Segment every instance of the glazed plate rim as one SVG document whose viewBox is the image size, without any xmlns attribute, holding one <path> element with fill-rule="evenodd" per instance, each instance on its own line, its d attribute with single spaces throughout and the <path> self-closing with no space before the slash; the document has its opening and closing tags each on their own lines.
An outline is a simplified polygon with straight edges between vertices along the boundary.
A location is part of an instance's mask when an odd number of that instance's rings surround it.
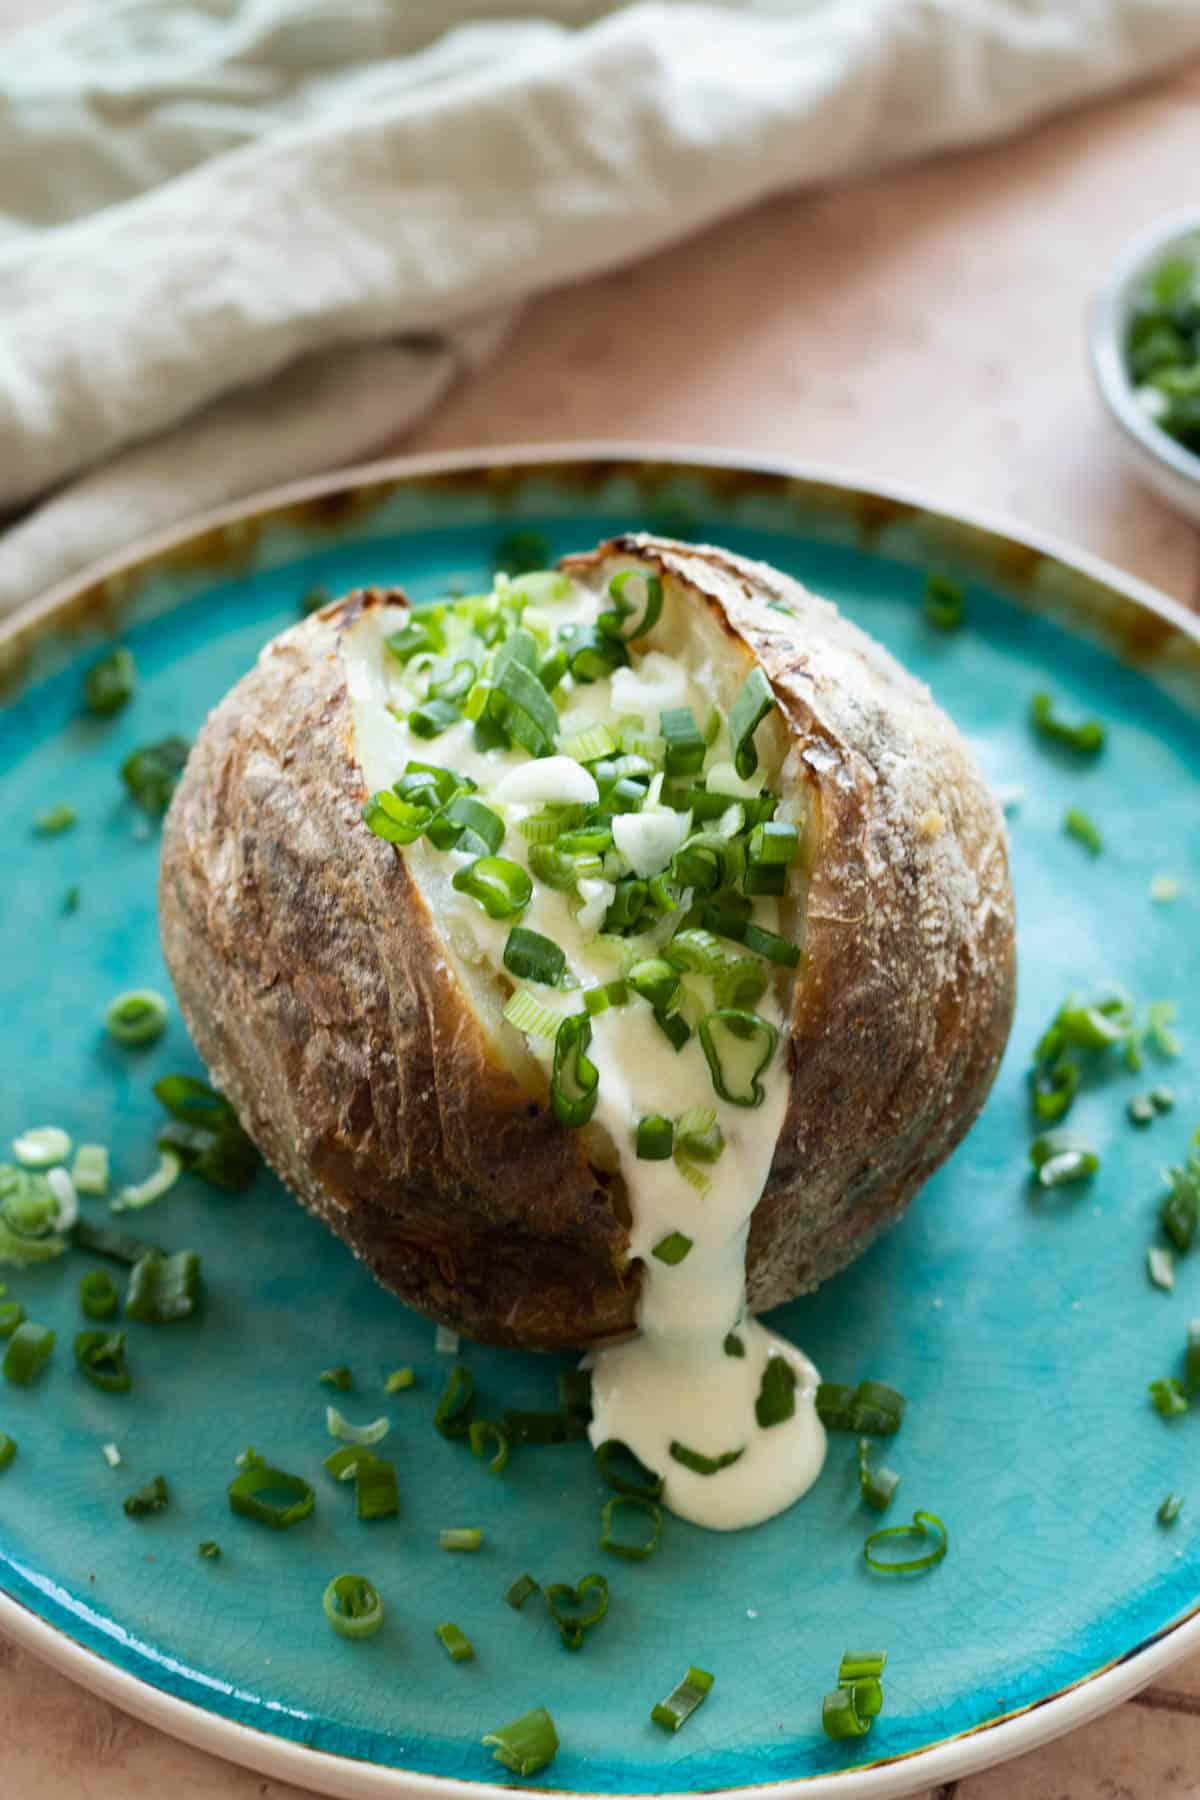
<svg viewBox="0 0 1200 1800">
<path fill-rule="evenodd" d="M 613 465 L 613 473 L 637 468 L 730 471 L 769 481 L 783 479 L 864 495 L 985 534 L 1090 578 L 1161 619 L 1200 646 L 1200 621 L 1169 596 L 1091 553 L 1074 548 L 1049 532 L 1026 528 L 993 511 L 934 500 L 901 484 L 864 483 L 845 468 L 682 445 L 586 439 L 380 459 L 297 481 L 213 509 L 143 538 L 88 567 L 0 620 L 0 645 L 45 634 L 56 617 L 88 591 L 162 557 L 211 531 L 355 489 L 502 469 L 565 474 L 570 467 Z M 89 1690 L 182 1741 L 256 1771 L 332 1795 L 426 1796 L 430 1800 L 498 1800 L 524 1783 L 465 1780 L 359 1761 L 272 1735 L 165 1692 L 77 1642 L 67 1631 L 40 1618 L 21 1602 L 0 1592 L 0 1631 Z M 769 1800 L 889 1800 L 979 1771 L 1043 1745 L 1113 1708 L 1200 1647 L 1200 1600 L 1188 1613 L 1111 1664 L 1013 1714 L 919 1750 L 856 1769 L 719 1790 Z M 537 1783 L 536 1792 L 557 1792 L 552 1782 Z M 686 1800 L 682 1793 L 657 1796 L 655 1800 Z"/>
</svg>

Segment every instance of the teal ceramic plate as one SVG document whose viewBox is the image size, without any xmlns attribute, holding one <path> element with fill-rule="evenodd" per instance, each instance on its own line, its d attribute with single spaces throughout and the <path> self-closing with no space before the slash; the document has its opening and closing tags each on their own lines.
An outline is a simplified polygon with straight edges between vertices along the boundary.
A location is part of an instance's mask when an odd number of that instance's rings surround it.
<svg viewBox="0 0 1200 1800">
<path fill-rule="evenodd" d="M 780 1323 L 833 1379 L 883 1376 L 908 1394 L 909 1414 L 887 1457 L 903 1476 L 895 1517 L 928 1508 L 948 1522 L 950 1554 L 922 1579 L 882 1579 L 865 1566 L 852 1441 L 835 1437 L 819 1487 L 795 1510 L 750 1534 L 716 1537 L 671 1520 L 660 1555 L 641 1566 L 604 1558 L 596 1546 L 601 1490 L 582 1446 L 516 1455 L 502 1480 L 430 1429 L 446 1366 L 430 1326 L 389 1297 L 265 1175 L 240 1199 L 185 1183 L 137 1223 L 161 1242 L 202 1252 L 211 1296 L 202 1322 L 130 1332 L 135 1390 L 111 1397 L 84 1385 L 71 1365 L 82 1257 L 7 1277 L 11 1293 L 60 1336 L 52 1364 L 34 1388 L 0 1387 L 0 1423 L 21 1445 L 0 1486 L 0 1625 L 134 1710 L 227 1755 L 336 1792 L 477 1792 L 498 1775 L 480 1735 L 538 1703 L 556 1718 L 563 1747 L 544 1784 L 576 1793 L 627 1795 L 799 1784 L 805 1795 L 895 1795 L 1029 1746 L 1127 1692 L 1197 1641 L 1200 1573 L 1199 1419 L 1163 1423 L 1146 1400 L 1149 1379 L 1179 1372 L 1187 1319 L 1200 1311 L 1200 1259 L 1182 1260 L 1174 1294 L 1152 1288 L 1145 1272 L 1165 1163 L 1181 1160 L 1200 1116 L 1195 1047 L 1200 1022 L 1200 640 L 1182 612 L 1114 574 L 996 529 L 828 479 L 606 453 L 575 460 L 553 453 L 379 468 L 278 495 L 158 545 L 41 607 L 0 634 L 0 838 L 9 849 L 0 897 L 0 1145 L 32 1123 L 109 1143 L 121 1178 L 139 1178 L 153 1162 L 157 1075 L 200 1068 L 179 1019 L 151 1050 L 117 1051 L 100 1028 L 107 1000 L 128 985 L 166 985 L 155 920 L 156 835 L 140 832 L 116 773 L 137 743 L 196 727 L 313 586 L 400 581 L 417 598 L 485 578 L 498 541 L 516 527 L 544 534 L 555 555 L 629 527 L 665 528 L 773 561 L 828 595 L 924 678 L 972 739 L 995 782 L 1023 792 L 1011 824 L 1020 927 L 1021 997 L 1010 1049 L 984 1117 L 897 1230 Z M 1110 982 L 1177 1003 L 1185 1050 L 1177 1061 L 1088 1083 L 1072 1117 L 1102 1157 L 1094 1182 L 1040 1202 L 1030 1190 L 1026 1071 L 1037 1036 L 1066 991 Z M 399 1519 L 366 1525 L 319 1466 L 327 1447 L 320 1370 L 337 1361 L 353 1367 L 352 1418 L 390 1414 L 403 1501 Z M 230 1515 L 224 1490 L 247 1442 L 316 1482 L 316 1514 L 286 1536 Z M 578 1657 L 565 1653 L 539 1603 L 517 1615 L 502 1598 L 515 1575 L 570 1581 L 609 1560 L 611 1613 Z M 869 1737 L 847 1748 L 822 1737 L 819 1705 L 846 1646 L 887 1648 L 886 1709 Z M 134 704 L 109 723 L 79 716 L 80 670 L 116 632 L 134 650 L 143 679 Z M 334 1639 L 321 1614 L 325 1582 L 346 1568 L 371 1574 L 389 1607 L 384 1632 L 361 1645 Z M 1071 712 L 1105 719 L 1108 747 L 1086 767 L 1047 751 L 1026 723 L 1031 693 L 1045 686 Z M 553 1362 L 466 1347 L 479 1390 L 495 1404 L 554 1404 Z M 711 1699 L 675 1739 L 648 1718 L 691 1661 L 716 1674 Z M 942 636 L 922 620 L 922 572 L 933 565 L 967 581 L 968 627 Z M 123 1516 L 122 1497 L 161 1471 L 172 1489 L 169 1511 L 140 1522 Z M 1166 1078 L 1176 1109 L 1141 1132 L 1125 1120 L 1127 1098 Z M 75 805 L 80 823 L 61 837 L 35 838 L 33 814 L 58 800 Z M 486 1527 L 479 1555 L 440 1554 L 436 1534 L 444 1524 Z M 1095 859 L 1061 829 L 1072 804 L 1097 821 L 1106 849 Z M 474 1664 L 452 1665 L 432 1634 L 453 1619 L 476 1643 Z M 409 1362 L 417 1390 L 385 1398 L 384 1373 Z M 1188 1495 L 1174 1527 L 1155 1522 L 1168 1489 Z M 1174 903 L 1151 901 L 1158 874 L 1179 882 Z M 197 1557 L 206 1538 L 221 1541 L 220 1562 Z"/>
</svg>

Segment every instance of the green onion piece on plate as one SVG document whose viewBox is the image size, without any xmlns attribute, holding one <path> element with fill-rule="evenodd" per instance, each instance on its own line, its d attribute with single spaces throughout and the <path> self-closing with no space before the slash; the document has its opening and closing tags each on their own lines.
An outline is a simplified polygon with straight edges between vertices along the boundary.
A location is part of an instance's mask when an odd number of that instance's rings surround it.
<svg viewBox="0 0 1200 1800">
<path fill-rule="evenodd" d="M 1090 817 L 1079 808 L 1071 807 L 1066 812 L 1063 823 L 1063 832 L 1079 841 L 1092 855 L 1098 855 L 1103 852 L 1104 844 L 1100 831 Z"/>
<path fill-rule="evenodd" d="M 327 1621 L 338 1635 L 354 1640 L 367 1638 L 378 1632 L 384 1621 L 384 1605 L 378 1590 L 365 1576 L 347 1573 L 333 1578 L 325 1588 L 322 1605 Z"/>
<path fill-rule="evenodd" d="M 505 1601 L 515 1610 L 521 1610 L 526 1600 L 533 1594 L 539 1591 L 539 1585 L 527 1572 L 514 1580 L 505 1592 Z"/>
<path fill-rule="evenodd" d="M 338 1365 L 322 1370 L 318 1378 L 323 1385 L 331 1386 L 340 1391 L 349 1391 L 353 1385 L 353 1378 L 351 1369 L 345 1365 Z"/>
<path fill-rule="evenodd" d="M 881 1512 L 890 1505 L 900 1481 L 899 1475 L 886 1466 L 872 1468 L 870 1462 L 870 1440 L 864 1437 L 859 1440 L 858 1455 L 858 1464 L 860 1496 L 864 1503 Z"/>
<path fill-rule="evenodd" d="M 7 1432 L 0 1432 L 0 1471 L 5 1470 L 12 1462 L 16 1455 L 18 1446 L 15 1440 Z"/>
<path fill-rule="evenodd" d="M 1088 1180 L 1100 1167 L 1099 1158 L 1085 1142 L 1067 1131 L 1060 1130 L 1043 1134 L 1032 1141 L 1029 1152 L 1037 1185 L 1047 1189 Z"/>
<path fill-rule="evenodd" d="M 508 1438 L 500 1426 L 488 1420 L 473 1420 L 469 1426 L 468 1435 L 472 1454 L 480 1458 L 486 1457 L 490 1446 L 495 1444 L 495 1452 L 488 1462 L 489 1472 L 496 1474 L 502 1473 L 508 1463 L 510 1450 Z"/>
<path fill-rule="evenodd" d="M 190 747 L 187 741 L 177 736 L 169 736 L 161 740 L 141 747 L 124 760 L 120 769 L 121 778 L 130 797 L 139 808 L 152 818 L 160 818 L 166 811 L 185 765 Z"/>
<path fill-rule="evenodd" d="M 126 1293 L 124 1310 L 127 1317 L 141 1323 L 160 1324 L 180 1321 L 194 1315 L 202 1296 L 201 1267 L 199 1255 L 190 1249 L 163 1256 L 156 1252 L 144 1255 L 132 1268 Z"/>
<path fill-rule="evenodd" d="M 614 1494 L 602 1506 L 601 1513 L 600 1548 L 630 1560 L 643 1561 L 656 1550 L 661 1540 L 663 1525 L 662 1509 L 652 1501 L 640 1496 Z M 647 1531 L 637 1542 L 617 1535 L 617 1513 L 640 1513 L 649 1521 Z"/>
<path fill-rule="evenodd" d="M 664 772 L 669 777 L 698 774 L 703 765 L 706 751 L 705 740 L 690 707 L 684 706 L 663 711 L 660 716 L 660 733 L 665 745 L 664 760 Z"/>
<path fill-rule="evenodd" d="M 451 1622 L 445 1622 L 435 1628 L 435 1634 L 446 1650 L 452 1661 L 459 1662 L 474 1660 L 475 1656 L 473 1645 L 457 1625 Z"/>
<path fill-rule="evenodd" d="M 596 1447 L 593 1460 L 597 1471 L 603 1480 L 618 1493 L 653 1500 L 660 1500 L 664 1486 L 663 1478 L 645 1466 L 621 1440 L 608 1439 Z"/>
<path fill-rule="evenodd" d="M 917 1573 L 933 1568 L 945 1557 L 948 1547 L 948 1532 L 942 1520 L 928 1511 L 916 1511 L 911 1525 L 882 1528 L 869 1536 L 864 1545 L 864 1559 L 871 1568 L 886 1574 Z M 934 1539 L 933 1547 L 923 1554 L 899 1559 L 878 1555 L 879 1547 L 899 1540 L 912 1539 L 922 1542 L 930 1537 Z"/>
<path fill-rule="evenodd" d="M 1189 1410 L 1188 1398 L 1177 1378 L 1169 1377 L 1150 1382 L 1148 1388 L 1152 1404 L 1161 1417 L 1168 1419 L 1180 1416 Z"/>
<path fill-rule="evenodd" d="M 0 1340 L 9 1339 L 25 1319 L 25 1309 L 17 1300 L 7 1299 L 0 1302 Z"/>
<path fill-rule="evenodd" d="M 13 1140 L 12 1149 L 17 1162 L 25 1169 L 42 1170 L 62 1164 L 71 1153 L 71 1138 L 65 1130 L 56 1126 L 27 1128 Z"/>
<path fill-rule="evenodd" d="M 1043 690 L 1033 695 L 1030 706 L 1030 722 L 1035 732 L 1045 738 L 1083 755 L 1094 755 L 1104 747 L 1106 730 L 1098 720 L 1083 720 L 1075 724 L 1063 719 L 1056 711 L 1052 697 Z"/>
<path fill-rule="evenodd" d="M 1164 1498 L 1157 1510 L 1156 1516 L 1159 1523 L 1165 1526 L 1174 1523 L 1183 1505 L 1184 1496 L 1176 1492 L 1169 1492 Z"/>
<path fill-rule="evenodd" d="M 160 1148 L 159 1163 L 155 1170 L 140 1183 L 122 1187 L 110 1203 L 110 1210 L 115 1213 L 141 1209 L 159 1200 L 174 1186 L 183 1170 L 183 1159 L 170 1148 Z"/>
<path fill-rule="evenodd" d="M 105 1013 L 105 1025 L 110 1035 L 119 1043 L 129 1046 L 142 1046 L 156 1041 L 166 1029 L 169 1017 L 167 1002 L 157 990 L 145 988 L 125 991 L 117 996 L 110 1004 Z"/>
<path fill-rule="evenodd" d="M 107 1194 L 109 1183 L 109 1155 L 106 1146 L 95 1144 L 80 1144 L 76 1151 L 71 1170 L 71 1177 L 77 1193 L 91 1197 L 102 1197 Z"/>
<path fill-rule="evenodd" d="M 391 1420 L 383 1416 L 365 1425 L 356 1425 L 346 1419 L 336 1407 L 329 1405 L 326 1409 L 326 1424 L 329 1435 L 351 1444 L 362 1446 L 372 1446 L 386 1437 L 391 1427 Z"/>
<path fill-rule="evenodd" d="M 69 803 L 60 803 L 36 813 L 34 821 L 34 831 L 41 836 L 58 835 L 72 828 L 77 822 L 77 812 Z"/>
<path fill-rule="evenodd" d="M 927 574 L 922 597 L 922 612 L 926 621 L 936 629 L 946 632 L 956 631 L 961 628 L 965 620 L 965 596 L 961 584 L 939 573 L 931 571 Z"/>
<path fill-rule="evenodd" d="M 713 1687 L 714 1679 L 713 1674 L 690 1664 L 685 1675 L 667 1698 L 654 1706 L 650 1716 L 653 1722 L 671 1733 L 677 1732 L 686 1721 L 704 1701 Z"/>
<path fill-rule="evenodd" d="M 137 682 L 136 666 L 132 653 L 124 646 L 117 647 L 93 664 L 86 673 L 83 684 L 83 699 L 85 708 L 96 716 L 111 716 L 123 708 L 133 696 Z"/>
<path fill-rule="evenodd" d="M 108 1257 L 113 1260 L 132 1267 L 149 1257 L 162 1257 L 166 1254 L 161 1248 L 125 1232 L 81 1218 L 74 1223 L 69 1234 L 71 1243 L 77 1248 Z"/>
<path fill-rule="evenodd" d="M 56 1339 L 55 1332 L 26 1319 L 19 1324 L 8 1339 L 1 1369 L 6 1380 L 18 1385 L 27 1386 L 32 1384 L 51 1355 Z"/>
<path fill-rule="evenodd" d="M 538 1708 L 483 1736 L 482 1746 L 493 1748 L 493 1759 L 515 1775 L 524 1778 L 534 1775 L 552 1762 L 559 1747 L 559 1740 L 551 1715 L 543 1708 Z"/>
<path fill-rule="evenodd" d="M 822 1703 L 822 1727 L 826 1736 L 835 1741 L 843 1741 L 865 1736 L 870 1730 L 872 1720 L 860 1716 L 856 1703 L 856 1690 L 852 1687 L 839 1688 L 825 1693 Z"/>
<path fill-rule="evenodd" d="M 197 1546 L 197 1554 L 202 1560 L 213 1561 L 218 1560 L 221 1555 L 221 1546 L 214 1540 L 204 1540 Z"/>
<path fill-rule="evenodd" d="M 165 1478 L 160 1474 L 125 1498 L 123 1505 L 124 1513 L 130 1517 L 141 1517 L 165 1511 L 169 1503 L 169 1492 Z"/>
<path fill-rule="evenodd" d="M 564 1646 L 573 1652 L 581 1649 L 585 1632 L 599 1622 L 607 1613 L 609 1601 L 607 1577 L 597 1573 L 585 1575 L 574 1587 L 562 1583 L 548 1584 L 544 1590 L 547 1607 L 559 1630 Z"/>
<path fill-rule="evenodd" d="M 227 1493 L 230 1506 L 235 1513 L 278 1530 L 289 1529 L 312 1513 L 315 1505 L 315 1493 L 310 1484 L 301 1477 L 279 1470 L 264 1462 L 256 1461 L 243 1468 L 228 1486 Z"/>
<path fill-rule="evenodd" d="M 414 1370 L 409 1366 L 403 1366 L 389 1373 L 385 1381 L 384 1386 L 385 1395 L 408 1390 L 416 1385 L 416 1376 Z"/>
<path fill-rule="evenodd" d="M 434 1426 L 441 1434 L 449 1438 L 466 1438 L 469 1433 L 468 1415 L 474 1396 L 474 1381 L 470 1371 L 465 1365 L 455 1364 L 450 1370 L 445 1387 L 434 1414 Z"/>
<path fill-rule="evenodd" d="M 444 1550 L 458 1552 L 475 1552 L 481 1548 L 483 1541 L 483 1531 L 478 1528 L 443 1528 L 439 1533 L 439 1547 Z"/>
<path fill-rule="evenodd" d="M 1149 1246 L 1146 1253 L 1148 1274 L 1153 1285 L 1167 1292 L 1173 1291 L 1175 1284 L 1175 1261 L 1170 1249 L 1160 1246 Z"/>
<path fill-rule="evenodd" d="M 126 1392 L 132 1387 L 131 1377 L 125 1359 L 126 1332 L 107 1333 L 101 1330 L 87 1330 L 76 1335 L 74 1342 L 75 1361 L 80 1372 L 92 1385 L 109 1392 Z"/>
<path fill-rule="evenodd" d="M 368 1521 L 395 1516 L 399 1510 L 398 1486 L 394 1463 L 357 1447 L 358 1454 L 354 1467 L 356 1499 L 356 1515 L 359 1520 Z M 327 1468 L 332 1459 L 326 1459 Z"/>
</svg>

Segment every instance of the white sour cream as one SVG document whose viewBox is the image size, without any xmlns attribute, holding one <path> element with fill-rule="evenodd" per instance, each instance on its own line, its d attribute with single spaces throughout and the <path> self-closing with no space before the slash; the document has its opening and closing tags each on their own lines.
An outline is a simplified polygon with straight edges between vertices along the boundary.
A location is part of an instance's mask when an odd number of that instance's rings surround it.
<svg viewBox="0 0 1200 1800">
<path fill-rule="evenodd" d="M 815 1482 L 824 1461 L 825 1433 L 815 1413 L 816 1370 L 798 1350 L 744 1315 L 746 1243 L 752 1214 L 766 1182 L 788 1101 L 784 1000 L 770 987 L 754 1009 L 780 1031 L 780 1048 L 761 1076 L 762 1105 L 741 1107 L 717 1096 L 697 1033 L 676 1053 L 640 996 L 595 1016 L 588 1054 L 600 1073 L 594 1123 L 605 1130 L 616 1149 L 632 1218 L 630 1255 L 642 1263 L 637 1339 L 592 1353 L 593 1444 L 616 1438 L 665 1479 L 664 1502 L 681 1517 L 716 1530 L 756 1524 L 791 1505 Z M 391 786 L 411 759 L 445 766 L 476 781 L 479 798 L 502 814 L 507 830 L 498 854 L 527 866 L 527 842 L 515 827 L 567 773 L 533 761 L 521 750 L 479 752 L 465 719 L 431 741 L 419 739 L 388 708 L 407 713 L 420 693 L 419 679 L 388 654 L 383 639 L 405 622 L 403 611 L 391 608 L 366 614 L 341 640 L 359 759 L 370 792 Z M 563 684 L 561 738 L 635 713 L 654 736 L 664 707 L 689 705 L 700 722 L 709 716 L 713 699 L 678 660 L 631 646 L 631 666 L 590 685 Z M 512 920 L 495 920 L 450 885 L 454 869 L 470 858 L 441 853 L 421 839 L 401 852 L 408 859 L 453 954 L 511 984 L 501 961 Z M 583 906 L 535 879 L 532 899 L 518 922 L 558 943 L 579 986 L 607 981 L 619 972 L 611 946 L 595 940 L 614 890 L 602 879 L 579 883 Z M 701 1195 L 673 1160 L 647 1161 L 635 1156 L 637 1120 L 654 1112 L 673 1118 L 693 1107 L 713 1107 L 726 1144 L 717 1162 L 701 1166 L 709 1188 Z M 754 1408 L 769 1357 L 784 1356 L 796 1372 L 795 1409 L 790 1417 L 764 1430 Z M 655 847 L 668 862 L 678 814 L 657 825 L 622 826 L 615 839 L 633 869 L 649 873 Z M 554 623 L 592 623 L 607 604 L 601 593 L 574 581 L 566 598 L 544 609 Z M 722 730 L 706 761 L 720 771 L 713 788 L 732 796 L 760 791 L 763 781 L 742 783 L 731 768 L 727 733 Z M 702 1457 L 738 1456 L 715 1474 L 698 1474 L 671 1454 L 673 1444 Z M 658 1259 L 653 1248 L 675 1232 L 691 1238 L 692 1250 L 676 1264 Z M 541 1003 L 565 1012 L 579 1010 L 578 992 L 532 988 Z M 779 903 L 759 898 L 753 907 L 756 923 L 779 930 Z M 549 1070 L 553 1041 L 529 1037 L 525 1048 Z M 713 1003 L 710 979 L 691 975 L 687 980 L 706 1011 Z M 727 1352 L 729 1334 L 735 1333 L 744 1355 Z M 498 1031 L 523 1040 L 497 1013 Z"/>
</svg>

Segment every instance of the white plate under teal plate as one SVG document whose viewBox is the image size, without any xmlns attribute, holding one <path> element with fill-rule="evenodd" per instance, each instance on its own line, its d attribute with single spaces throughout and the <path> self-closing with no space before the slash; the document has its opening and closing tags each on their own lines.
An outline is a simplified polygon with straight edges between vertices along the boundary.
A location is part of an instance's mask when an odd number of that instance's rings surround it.
<svg viewBox="0 0 1200 1800">
<path fill-rule="evenodd" d="M 139 833 L 116 772 L 137 743 L 197 726 L 314 585 L 401 582 L 418 599 L 486 579 L 498 540 L 516 527 L 544 533 L 556 555 L 627 528 L 660 527 L 771 560 L 827 594 L 933 686 L 999 784 L 1024 790 L 1011 824 L 1020 934 L 1020 1004 L 1009 1053 L 982 1120 L 897 1229 L 852 1268 L 780 1318 L 830 1379 L 882 1376 L 908 1394 L 908 1415 L 887 1456 L 902 1475 L 895 1518 L 928 1508 L 947 1521 L 950 1553 L 925 1577 L 888 1580 L 865 1566 L 853 1441 L 835 1436 L 821 1483 L 795 1510 L 746 1535 L 710 1535 L 671 1519 L 659 1555 L 639 1566 L 604 1557 L 596 1545 L 602 1491 L 584 1445 L 516 1453 L 502 1479 L 431 1429 L 446 1366 L 430 1326 L 390 1297 L 265 1174 L 239 1199 L 186 1182 L 138 1223 L 163 1244 L 202 1252 L 210 1299 L 200 1322 L 130 1330 L 133 1392 L 109 1397 L 82 1383 L 71 1364 L 82 1256 L 7 1280 L 30 1314 L 59 1332 L 54 1361 L 34 1388 L 0 1390 L 0 1424 L 21 1446 L 0 1484 L 0 1627 L 132 1710 L 239 1761 L 338 1793 L 480 1793 L 500 1775 L 479 1737 L 536 1704 L 554 1714 L 563 1747 L 541 1784 L 581 1794 L 683 1793 L 784 1783 L 810 1798 L 897 1795 L 1023 1749 L 1111 1704 L 1200 1640 L 1200 1415 L 1165 1424 L 1147 1402 L 1147 1381 L 1178 1371 L 1188 1318 L 1200 1310 L 1200 1251 L 1167 1296 L 1146 1280 L 1163 1164 L 1180 1158 L 1200 1116 L 1200 640 L 1182 611 L 1113 572 L 1009 532 L 826 478 L 589 450 L 393 465 L 277 495 L 142 552 L 0 632 L 0 840 L 8 847 L 0 898 L 0 1147 L 23 1126 L 52 1122 L 109 1145 L 124 1179 L 151 1166 L 159 1074 L 200 1068 L 177 1015 L 162 1043 L 138 1054 L 104 1041 L 106 1001 L 128 985 L 167 985 L 155 928 L 156 839 Z M 1091 1187 L 1039 1201 L 1028 1184 L 1026 1067 L 1039 1032 L 1066 991 L 1112 981 L 1178 1003 L 1186 1053 L 1174 1066 L 1089 1085 L 1073 1117 L 1103 1157 Z M 323 1368 L 337 1361 L 355 1371 L 343 1408 L 357 1420 L 388 1413 L 403 1500 L 399 1518 L 365 1525 L 326 1474 Z M 318 1486 L 315 1515 L 286 1535 L 230 1515 L 225 1488 L 247 1442 Z M 869 1737 L 847 1747 L 822 1737 L 819 1705 L 846 1646 L 887 1648 L 886 1709 Z M 607 1564 L 611 1611 L 578 1656 L 566 1652 L 539 1602 L 516 1614 L 502 1596 L 515 1575 L 567 1581 Z M 554 1404 L 555 1361 L 464 1346 L 486 1408 Z M 1026 724 L 1030 694 L 1041 687 L 1109 728 L 1105 753 L 1085 768 L 1048 752 Z M 109 723 L 80 717 L 80 670 L 118 630 L 142 671 L 135 703 Z M 347 1568 L 370 1574 L 388 1605 L 384 1631 L 357 1645 L 332 1636 L 320 1609 L 325 1582 Z M 967 578 L 968 626 L 944 637 L 922 621 L 922 571 L 932 565 Z M 648 1718 L 691 1661 L 716 1674 L 712 1696 L 676 1738 Z M 1143 1133 L 1125 1121 L 1128 1095 L 1167 1075 L 1177 1108 Z M 170 1510 L 140 1522 L 123 1516 L 124 1495 L 161 1471 L 171 1486 Z M 1070 804 L 1091 814 L 1106 838 L 1097 859 L 1061 831 Z M 441 1554 L 438 1528 L 478 1523 L 487 1535 L 479 1555 Z M 32 815 L 61 800 L 80 813 L 72 833 L 35 839 Z M 433 1636 L 444 1619 L 468 1632 L 478 1660 L 452 1665 Z M 383 1375 L 409 1362 L 417 1389 L 385 1398 Z M 1155 1521 L 1168 1489 L 1188 1496 L 1174 1527 Z M 1159 872 L 1181 884 L 1173 905 L 1149 898 Z M 197 1557 L 206 1538 L 221 1541 L 219 1562 Z"/>
</svg>

